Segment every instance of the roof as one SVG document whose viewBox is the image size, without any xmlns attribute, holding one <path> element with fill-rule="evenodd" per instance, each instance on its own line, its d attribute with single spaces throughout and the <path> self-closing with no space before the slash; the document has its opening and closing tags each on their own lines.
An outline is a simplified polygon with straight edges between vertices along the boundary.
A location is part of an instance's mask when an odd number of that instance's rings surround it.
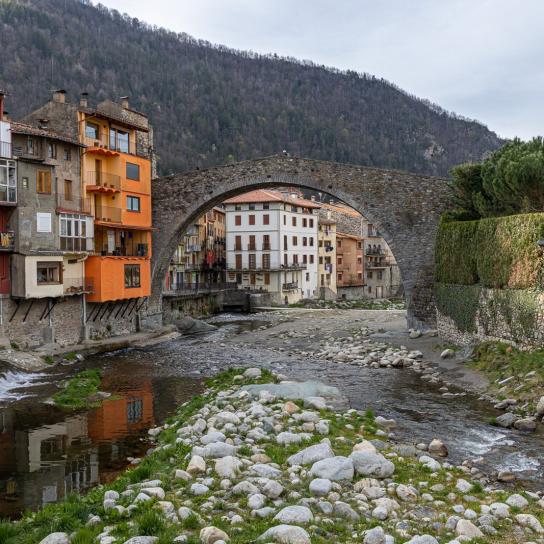
<svg viewBox="0 0 544 544">
<path fill-rule="evenodd" d="M 30 125 L 16 122 L 10 122 L 10 129 L 13 134 L 18 134 L 35 136 L 47 138 L 65 142 L 82 147 L 86 147 L 77 140 L 68 135 L 47 129 L 35 127 Z"/>
<path fill-rule="evenodd" d="M 119 124 L 145 132 L 149 132 L 149 127 L 144 122 L 140 123 L 133 118 L 130 118 L 123 112 L 128 111 L 134 113 L 141 117 L 147 121 L 147 115 L 132 109 L 124 108 L 119 104 L 110 100 L 105 100 L 97 105 L 95 108 L 87 106 L 78 106 L 78 110 L 90 116 L 100 117 L 106 119 L 112 119 Z"/>
<path fill-rule="evenodd" d="M 331 203 L 321 203 L 322 209 L 327 209 L 335 211 L 335 212 L 356 217 L 363 217 L 359 212 L 348 206 L 341 203 L 329 204 Z"/>
<path fill-rule="evenodd" d="M 331 219 L 321 219 L 320 217 L 319 222 L 319 224 L 326 225 L 335 225 L 336 223 L 337 222 Z"/>
<path fill-rule="evenodd" d="M 282 202 L 309 208 L 320 208 L 320 205 L 310 200 L 299 198 L 290 198 L 280 191 L 272 190 L 259 189 L 233 197 L 224 201 L 224 204 L 256 203 Z"/>
<path fill-rule="evenodd" d="M 337 231 L 336 234 L 337 237 L 342 238 L 349 238 L 354 240 L 361 241 L 364 239 L 362 236 L 357 236 L 346 233 L 344 233 Z"/>
</svg>

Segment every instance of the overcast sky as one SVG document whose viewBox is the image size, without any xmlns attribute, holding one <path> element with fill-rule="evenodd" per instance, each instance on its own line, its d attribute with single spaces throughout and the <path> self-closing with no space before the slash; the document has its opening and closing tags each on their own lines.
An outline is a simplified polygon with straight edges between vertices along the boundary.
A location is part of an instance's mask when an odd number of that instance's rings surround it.
<svg viewBox="0 0 544 544">
<path fill-rule="evenodd" d="M 502 136 L 527 138 L 544 134 L 544 0 L 152 0 L 101 0 L 103 4 L 156 25 L 235 48 L 312 60 L 326 65 L 366 72 L 393 82 L 410 93 L 429 99 L 456 113 L 479 120 Z"/>
</svg>

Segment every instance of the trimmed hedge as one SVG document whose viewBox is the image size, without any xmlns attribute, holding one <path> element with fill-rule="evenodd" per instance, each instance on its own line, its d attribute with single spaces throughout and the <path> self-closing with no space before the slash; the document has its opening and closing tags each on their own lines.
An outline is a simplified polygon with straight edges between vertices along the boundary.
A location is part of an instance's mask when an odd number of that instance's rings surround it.
<svg viewBox="0 0 544 544">
<path fill-rule="evenodd" d="M 442 314 L 452 319 L 459 330 L 463 332 L 473 333 L 477 332 L 477 316 L 479 305 L 481 291 L 481 287 L 477 285 L 463 285 L 438 283 L 435 284 L 436 304 L 438 311 Z"/>
<path fill-rule="evenodd" d="M 544 238 L 544 213 L 537 213 L 482 219 L 478 221 L 454 222 L 441 222 L 437 236 L 436 255 L 436 278 L 438 282 L 443 283 L 466 285 L 477 285 L 492 288 L 504 288 L 523 289 L 541 286 L 543 277 L 542 271 L 544 263 L 541 249 L 537 245 L 537 241 Z"/>
</svg>

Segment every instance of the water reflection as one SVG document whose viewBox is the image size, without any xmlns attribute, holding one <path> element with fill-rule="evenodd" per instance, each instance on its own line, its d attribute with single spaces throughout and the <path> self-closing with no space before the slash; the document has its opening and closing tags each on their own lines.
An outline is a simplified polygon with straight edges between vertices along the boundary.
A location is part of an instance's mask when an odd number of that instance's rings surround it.
<svg viewBox="0 0 544 544">
<path fill-rule="evenodd" d="M 122 363 L 107 370 L 100 389 L 113 393 L 100 407 L 87 412 L 68 413 L 52 405 L 26 400 L 0 409 L 0 517 L 17 518 L 23 510 L 34 510 L 61 499 L 73 492 L 83 493 L 97 484 L 111 482 L 127 465 L 127 457 L 140 457 L 146 448 L 143 438 L 147 430 L 168 415 L 179 402 L 197 391 L 198 385 L 194 380 L 166 379 L 144 377 L 139 373 L 127 373 Z"/>
</svg>

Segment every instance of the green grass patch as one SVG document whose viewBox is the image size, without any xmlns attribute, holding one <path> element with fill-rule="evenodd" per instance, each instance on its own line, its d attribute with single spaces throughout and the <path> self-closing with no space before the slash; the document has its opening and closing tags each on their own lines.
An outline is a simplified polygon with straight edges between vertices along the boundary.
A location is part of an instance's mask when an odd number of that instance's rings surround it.
<svg viewBox="0 0 544 544">
<path fill-rule="evenodd" d="M 86 370 L 79 373 L 65 383 L 65 388 L 52 397 L 56 405 L 66 408 L 75 409 L 89 408 L 100 404 L 100 400 L 96 398 L 101 381 L 101 373 L 97 370 Z"/>
</svg>

